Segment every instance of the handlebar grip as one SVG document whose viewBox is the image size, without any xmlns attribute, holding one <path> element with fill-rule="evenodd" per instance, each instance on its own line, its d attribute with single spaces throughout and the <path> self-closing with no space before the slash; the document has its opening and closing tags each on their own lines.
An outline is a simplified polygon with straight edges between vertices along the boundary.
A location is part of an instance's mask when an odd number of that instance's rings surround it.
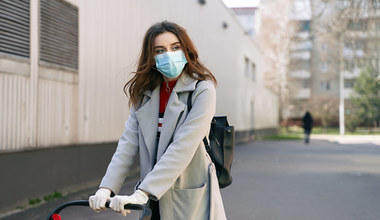
<svg viewBox="0 0 380 220">
<path fill-rule="evenodd" d="M 146 206 L 137 204 L 128 204 L 124 206 L 124 209 L 135 210 L 140 210 L 144 211 L 142 210 L 146 209 Z M 105 206 L 107 207 L 105 208 L 110 208 L 109 205 L 110 205 L 110 201 L 107 201 Z"/>
</svg>

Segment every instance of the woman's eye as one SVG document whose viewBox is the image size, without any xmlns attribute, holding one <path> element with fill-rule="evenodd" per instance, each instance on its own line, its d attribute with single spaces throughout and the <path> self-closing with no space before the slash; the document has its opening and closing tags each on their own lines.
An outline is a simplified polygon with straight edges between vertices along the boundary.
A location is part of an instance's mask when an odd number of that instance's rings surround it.
<svg viewBox="0 0 380 220">
<path fill-rule="evenodd" d="M 163 53 L 166 51 L 163 49 L 158 49 L 154 51 L 156 52 L 154 53 L 159 54 Z"/>
<path fill-rule="evenodd" d="M 179 46 L 174 46 L 172 49 L 173 51 L 180 50 L 182 48 Z"/>
</svg>

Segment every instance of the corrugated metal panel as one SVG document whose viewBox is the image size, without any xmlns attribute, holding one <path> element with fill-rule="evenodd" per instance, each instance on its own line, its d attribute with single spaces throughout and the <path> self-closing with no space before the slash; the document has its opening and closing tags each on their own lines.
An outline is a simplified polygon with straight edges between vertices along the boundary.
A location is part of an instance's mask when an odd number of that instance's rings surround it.
<svg viewBox="0 0 380 220">
<path fill-rule="evenodd" d="M 78 69 L 78 8 L 62 0 L 40 0 L 40 60 L 59 65 L 69 67 L 74 69 Z"/>
<path fill-rule="evenodd" d="M 62 145 L 77 143 L 77 85 L 73 84 L 43 79 L 39 79 L 38 104 L 38 120 L 37 145 L 41 147 Z"/>
<path fill-rule="evenodd" d="M 38 92 L 38 106 L 36 106 L 38 112 L 36 125 L 31 126 L 30 113 L 32 107 L 31 103 L 32 97 L 29 77 L 10 73 L 0 72 L 0 152 L 9 152 L 23 150 L 31 148 L 51 147 L 61 145 L 73 144 L 78 142 L 78 86 L 75 81 L 71 83 L 63 82 L 58 79 L 39 79 L 38 82 L 39 87 Z M 50 69 L 52 77 L 57 74 L 56 70 Z M 37 145 L 31 143 L 30 139 L 37 139 Z M 35 131 L 29 129 L 35 127 Z M 75 73 L 65 73 L 69 75 Z"/>
<path fill-rule="evenodd" d="M 6 0 L 0 0 L 0 52 L 25 57 L 29 57 L 29 35 L 30 9 L 28 0 L 20 0 L 16 1 Z"/>
<path fill-rule="evenodd" d="M 24 148 L 28 146 L 29 132 L 28 133 L 29 124 L 27 119 L 30 106 L 29 91 L 29 79 L 26 77 L 16 75 L 0 74 L 0 122 L 0 151 L 12 151 Z"/>
</svg>

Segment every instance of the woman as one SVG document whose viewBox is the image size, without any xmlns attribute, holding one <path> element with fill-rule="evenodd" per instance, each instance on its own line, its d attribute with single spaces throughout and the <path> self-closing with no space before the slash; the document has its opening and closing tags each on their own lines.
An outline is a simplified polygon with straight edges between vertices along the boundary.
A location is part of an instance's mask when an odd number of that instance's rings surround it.
<svg viewBox="0 0 380 220">
<path fill-rule="evenodd" d="M 131 110 L 116 151 L 109 165 L 105 175 L 96 194 L 89 198 L 90 206 L 96 211 L 104 210 L 106 201 L 111 200 L 110 207 L 125 216 L 128 211 L 123 209 L 124 205 L 129 203 L 142 204 L 148 203 L 153 212 L 152 219 L 174 220 L 187 219 L 226 219 L 224 209 L 216 176 L 215 168 L 204 147 L 202 140 L 209 133 L 211 121 L 215 112 L 216 96 L 215 89 L 216 79 L 212 74 L 198 59 L 198 54 L 185 29 L 174 23 L 165 21 L 151 26 L 145 35 L 137 70 L 131 80 L 125 85 L 124 90 L 130 99 Z M 130 196 L 117 195 L 111 198 L 111 193 L 118 194 L 134 157 L 138 152 L 140 157 L 140 180 L 135 187 L 136 191 Z M 187 111 L 187 98 L 190 91 L 194 91 L 192 97 L 192 111 Z"/>
</svg>

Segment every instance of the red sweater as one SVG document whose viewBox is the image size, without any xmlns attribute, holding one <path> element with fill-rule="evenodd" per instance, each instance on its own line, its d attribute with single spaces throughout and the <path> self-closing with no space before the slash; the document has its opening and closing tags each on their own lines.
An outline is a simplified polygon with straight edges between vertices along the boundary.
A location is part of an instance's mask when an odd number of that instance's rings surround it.
<svg viewBox="0 0 380 220">
<path fill-rule="evenodd" d="M 158 131 L 157 137 L 159 138 L 161 132 L 162 124 L 163 119 L 166 107 L 167 104 L 171 93 L 173 89 L 176 84 L 177 80 L 173 81 L 169 81 L 167 84 L 165 81 L 162 82 L 160 90 L 160 101 L 159 112 Z"/>
</svg>

